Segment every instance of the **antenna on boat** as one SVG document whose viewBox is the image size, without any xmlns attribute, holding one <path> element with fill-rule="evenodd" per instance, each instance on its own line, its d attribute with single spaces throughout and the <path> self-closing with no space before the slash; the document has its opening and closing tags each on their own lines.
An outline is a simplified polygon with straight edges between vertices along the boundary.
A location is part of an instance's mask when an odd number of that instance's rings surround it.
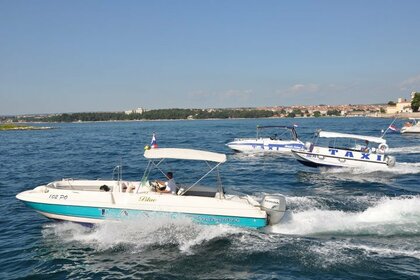
<svg viewBox="0 0 420 280">
<path fill-rule="evenodd" d="M 384 132 L 382 129 L 383 132 L 380 138 L 383 138 L 388 131 L 388 130 L 392 128 L 394 123 L 397 119 L 397 117 L 395 117 L 393 121 L 391 123 Z"/>
</svg>

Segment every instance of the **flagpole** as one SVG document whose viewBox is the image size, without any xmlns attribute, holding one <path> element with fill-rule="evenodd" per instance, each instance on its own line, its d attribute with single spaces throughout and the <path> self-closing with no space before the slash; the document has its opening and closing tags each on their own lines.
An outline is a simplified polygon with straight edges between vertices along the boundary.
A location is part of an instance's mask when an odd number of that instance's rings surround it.
<svg viewBox="0 0 420 280">
<path fill-rule="evenodd" d="M 387 132 L 396 120 L 397 118 L 396 116 L 390 125 L 389 125 L 382 135 L 381 138 L 383 138 Z"/>
</svg>

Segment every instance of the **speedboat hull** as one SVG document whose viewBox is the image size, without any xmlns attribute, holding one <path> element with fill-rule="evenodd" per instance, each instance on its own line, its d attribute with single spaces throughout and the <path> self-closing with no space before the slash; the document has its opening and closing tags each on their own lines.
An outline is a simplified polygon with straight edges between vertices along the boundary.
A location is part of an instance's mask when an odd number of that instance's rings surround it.
<svg viewBox="0 0 420 280">
<path fill-rule="evenodd" d="M 410 122 L 405 123 L 403 127 L 401 128 L 400 133 L 404 134 L 405 133 L 416 133 L 414 134 L 420 133 L 420 118 L 409 118 Z"/>
<path fill-rule="evenodd" d="M 262 209 L 258 203 L 251 198 L 225 195 L 223 199 L 218 198 L 219 194 L 215 193 L 213 197 L 205 196 L 172 195 L 151 191 L 149 187 L 136 182 L 125 181 L 124 184 L 135 186 L 131 191 L 120 192 L 121 188 L 121 182 L 115 181 L 81 180 L 71 181 L 71 186 L 66 187 L 66 180 L 56 182 L 17 194 L 17 198 L 22 201 L 30 208 L 35 210 L 44 216 L 51 219 L 82 223 L 95 224 L 107 221 L 118 221 L 143 217 L 153 217 L 188 218 L 199 224 L 213 225 L 218 224 L 225 224 L 238 227 L 259 228 L 267 226 L 269 222 L 267 212 Z M 99 189 L 104 185 L 110 186 L 110 191 L 106 192 Z"/>
<path fill-rule="evenodd" d="M 237 227 L 260 228 L 267 226 L 267 219 L 259 217 L 244 217 L 220 215 L 213 215 L 173 212 L 159 211 L 141 210 L 122 208 L 89 207 L 85 206 L 65 205 L 41 203 L 25 202 L 26 206 L 35 210 L 42 215 L 48 218 L 55 220 L 67 221 L 85 224 L 96 224 L 111 220 L 118 220 L 118 221 L 138 218 L 141 217 L 159 217 L 182 218 L 188 218 L 199 224 L 211 225 L 222 224 L 226 224 Z"/>
<path fill-rule="evenodd" d="M 406 127 L 402 127 L 400 131 L 402 134 L 407 133 L 407 134 L 412 133 L 419 134 L 420 132 L 420 125 L 415 125 L 417 126 Z"/>
<path fill-rule="evenodd" d="M 226 144 L 229 148 L 237 152 L 261 152 L 284 153 L 290 153 L 292 149 L 298 150 L 304 148 L 304 143 L 300 141 L 288 140 L 272 140 L 268 138 L 253 139 L 237 139 L 233 141 Z"/>
<path fill-rule="evenodd" d="M 314 147 L 313 151 L 292 150 L 294 157 L 301 163 L 310 167 L 348 167 L 353 168 L 362 167 L 385 168 L 391 167 L 395 165 L 395 158 L 382 154 L 375 154 L 367 152 L 350 151 L 348 150 L 332 149 L 320 147 Z"/>
</svg>

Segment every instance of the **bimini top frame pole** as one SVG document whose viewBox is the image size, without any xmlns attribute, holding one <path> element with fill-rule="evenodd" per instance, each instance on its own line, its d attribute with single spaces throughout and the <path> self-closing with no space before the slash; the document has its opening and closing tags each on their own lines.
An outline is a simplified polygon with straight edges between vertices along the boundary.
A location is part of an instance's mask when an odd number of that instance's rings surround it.
<svg viewBox="0 0 420 280">
<path fill-rule="evenodd" d="M 159 165 L 166 159 L 196 160 L 205 161 L 210 168 L 211 169 L 198 180 L 193 184 L 185 190 L 184 190 L 178 195 L 182 195 L 195 186 L 203 179 L 207 176 L 214 170 L 218 168 L 218 166 L 226 161 L 226 155 L 224 154 L 217 153 L 199 150 L 190 149 L 172 148 L 158 148 L 144 151 L 144 156 L 150 160 L 148 166 L 149 172 L 144 174 L 143 178 L 147 178 L 148 174 L 150 173 L 151 165 L 157 168 L 164 174 L 162 170 L 160 170 Z M 216 162 L 217 164 L 212 167 L 208 162 Z M 159 159 L 160 161 L 156 164 L 152 159 Z M 219 187 L 220 191 L 223 191 L 220 180 L 219 181 L 220 185 Z"/>
</svg>

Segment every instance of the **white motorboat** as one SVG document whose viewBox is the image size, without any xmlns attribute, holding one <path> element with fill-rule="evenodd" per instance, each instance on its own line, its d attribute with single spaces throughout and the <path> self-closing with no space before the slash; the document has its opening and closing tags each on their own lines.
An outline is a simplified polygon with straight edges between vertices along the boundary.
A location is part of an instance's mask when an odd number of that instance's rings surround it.
<svg viewBox="0 0 420 280">
<path fill-rule="evenodd" d="M 218 166 L 226 161 L 226 155 L 217 153 L 190 149 L 163 148 L 145 150 L 144 156 L 150 161 L 141 181 L 125 181 L 120 176 L 115 180 L 82 180 L 64 179 L 56 181 L 19 193 L 16 197 L 28 206 L 48 218 L 81 223 L 94 224 L 110 220 L 134 219 L 144 216 L 166 216 L 171 218 L 186 217 L 200 224 L 225 224 L 242 227 L 259 228 L 279 222 L 284 214 L 286 206 L 285 197 L 280 195 L 268 195 L 263 198 L 261 204 L 249 196 L 230 195 L 225 193 L 220 180 Z M 202 177 L 193 184 L 180 186 L 179 190 L 174 194 L 158 192 L 156 182 L 148 178 L 151 170 L 162 172 L 159 165 L 168 159 L 195 161 L 206 161 L 208 169 Z M 217 183 L 212 187 L 198 186 L 199 183 L 211 173 L 217 173 Z"/>
<path fill-rule="evenodd" d="M 292 150 L 293 154 L 298 161 L 306 166 L 315 167 L 325 166 L 326 167 L 382 167 L 387 168 L 395 166 L 395 158 L 386 154 L 389 149 L 385 139 L 377 137 L 322 131 L 317 131 L 314 143 L 306 142 L 304 150 Z M 373 145 L 379 145 L 376 147 Z"/>
<path fill-rule="evenodd" d="M 237 152 L 262 152 L 285 153 L 290 153 L 292 149 L 298 150 L 304 148 L 304 143 L 298 139 L 298 136 L 294 126 L 257 126 L 257 132 L 255 138 L 237 138 L 233 141 L 226 144 L 228 147 Z M 264 129 L 275 129 L 280 131 L 280 134 L 274 134 L 270 137 L 260 137 L 261 131 Z"/>
<path fill-rule="evenodd" d="M 401 128 L 400 132 L 403 133 L 420 133 L 420 118 L 409 118 L 410 121 L 405 123 L 403 127 Z"/>
</svg>

